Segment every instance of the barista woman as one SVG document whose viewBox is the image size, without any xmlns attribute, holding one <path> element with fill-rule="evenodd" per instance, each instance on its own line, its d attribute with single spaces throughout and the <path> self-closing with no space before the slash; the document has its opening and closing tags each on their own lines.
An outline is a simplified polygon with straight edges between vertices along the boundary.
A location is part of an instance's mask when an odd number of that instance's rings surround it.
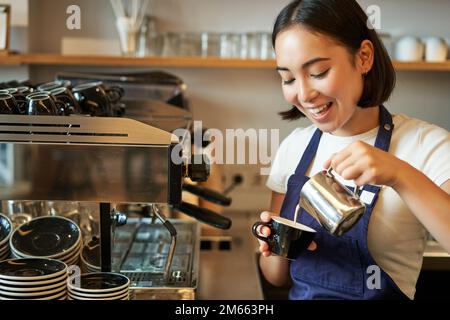
<svg viewBox="0 0 450 320">
<path fill-rule="evenodd" d="M 296 129 L 282 142 L 275 158 L 267 184 L 272 191 L 271 211 L 260 214 L 263 221 L 270 221 L 271 214 L 293 219 L 301 188 L 310 176 L 330 166 L 352 187 L 351 183 L 364 187 L 366 211 L 360 221 L 343 237 L 329 235 L 305 210 L 299 214 L 298 221 L 317 230 L 316 241 L 293 262 L 270 254 L 266 243 L 260 240 L 260 266 L 266 279 L 274 285 L 283 285 L 292 279 L 290 299 L 413 299 L 428 231 L 450 253 L 450 135 L 447 130 L 402 114 L 392 115 L 383 104 L 387 101 L 395 85 L 395 73 L 391 62 L 375 31 L 368 27 L 366 14 L 355 0 L 298 0 L 287 5 L 278 16 L 273 31 L 273 43 L 276 55 L 277 69 L 281 78 L 284 97 L 293 107 L 280 115 L 290 121 L 306 116 L 312 123 L 310 127 Z M 262 227 L 260 232 L 267 236 L 270 232 L 269 227 Z"/>
</svg>

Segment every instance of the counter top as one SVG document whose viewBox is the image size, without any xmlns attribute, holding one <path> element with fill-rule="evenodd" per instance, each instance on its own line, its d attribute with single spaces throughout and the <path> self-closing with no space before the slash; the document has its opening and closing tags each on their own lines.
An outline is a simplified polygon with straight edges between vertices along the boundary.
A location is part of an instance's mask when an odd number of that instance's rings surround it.
<svg viewBox="0 0 450 320">
<path fill-rule="evenodd" d="M 197 299 L 220 300 L 263 300 L 263 294 L 258 272 L 257 251 L 257 243 L 251 232 L 251 228 L 253 224 L 258 218 L 247 213 L 243 212 L 225 214 L 232 219 L 233 223 L 232 227 L 224 232 L 223 240 L 227 238 L 231 240 L 231 245 L 230 250 L 220 250 L 214 247 L 208 250 L 201 250 L 200 253 Z"/>
<path fill-rule="evenodd" d="M 422 270 L 427 271 L 450 271 L 450 254 L 445 251 L 436 241 L 428 241 L 423 257 Z"/>
<path fill-rule="evenodd" d="M 435 257 L 450 258 L 450 254 L 445 251 L 439 244 L 438 242 L 434 241 L 428 241 L 425 250 L 424 254 L 424 258 L 431 257 Z"/>
<path fill-rule="evenodd" d="M 231 218 L 233 222 L 231 229 L 224 232 L 223 239 L 231 239 L 231 250 L 220 250 L 214 246 L 209 250 L 201 250 L 200 253 L 197 299 L 220 300 L 257 300 L 264 299 L 263 290 L 263 286 L 259 277 L 257 255 L 257 243 L 251 232 L 251 228 L 254 222 L 258 220 L 258 215 L 245 212 L 226 213 Z M 422 270 L 443 270 L 450 271 L 450 255 L 436 242 L 429 241 L 425 250 Z"/>
</svg>

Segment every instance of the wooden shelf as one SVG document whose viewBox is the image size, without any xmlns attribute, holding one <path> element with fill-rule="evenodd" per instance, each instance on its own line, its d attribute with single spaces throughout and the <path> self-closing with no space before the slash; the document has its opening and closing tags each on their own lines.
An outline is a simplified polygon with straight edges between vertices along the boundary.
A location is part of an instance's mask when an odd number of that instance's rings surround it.
<svg viewBox="0 0 450 320">
<path fill-rule="evenodd" d="M 137 57 L 107 56 L 82 56 L 43 54 L 26 54 L 22 55 L 9 55 L 0 57 L 0 65 L 69 65 L 100 66 L 127 67 L 138 66 L 166 67 L 181 68 L 271 68 L 275 68 L 275 62 L 272 60 L 254 60 L 232 59 L 224 59 L 213 57 L 204 58 L 198 57 L 145 57 L 141 58 Z"/>
<path fill-rule="evenodd" d="M 143 57 L 99 56 L 58 55 L 54 54 L 28 54 L 18 55 L 10 54 L 8 55 L 0 55 L 0 65 L 8 66 L 29 65 L 68 65 L 124 67 L 142 66 L 155 67 L 182 68 L 227 68 L 250 69 L 274 69 L 276 65 L 274 60 L 254 60 L 232 59 L 225 59 L 213 57 L 204 58 L 198 57 Z M 417 62 L 400 62 L 394 61 L 394 67 L 399 71 L 440 71 L 445 72 L 450 71 L 450 60 L 448 61 L 439 63 Z"/>
<path fill-rule="evenodd" d="M 12 55 L 5 51 L 1 51 L 0 54 L 0 65 L 5 66 L 14 66 L 21 65 L 20 55 Z"/>
<path fill-rule="evenodd" d="M 450 71 L 450 60 L 445 61 L 447 62 L 404 62 L 394 61 L 393 63 L 396 70 L 403 71 L 441 71 L 443 72 Z"/>
</svg>

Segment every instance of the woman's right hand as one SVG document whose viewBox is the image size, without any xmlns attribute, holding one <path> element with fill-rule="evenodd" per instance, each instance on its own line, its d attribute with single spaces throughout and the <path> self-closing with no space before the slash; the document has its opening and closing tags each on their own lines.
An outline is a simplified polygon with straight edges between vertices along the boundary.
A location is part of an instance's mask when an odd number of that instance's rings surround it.
<svg viewBox="0 0 450 320">
<path fill-rule="evenodd" d="M 259 245 L 259 250 L 263 256 L 267 257 L 271 255 L 271 252 L 268 243 L 262 240 L 258 239 Z M 265 211 L 260 214 L 260 218 L 262 222 L 266 222 L 266 223 L 270 222 L 275 214 L 272 213 L 267 211 Z M 263 226 L 261 226 L 258 231 L 259 233 L 265 237 L 269 236 L 271 231 L 269 227 Z M 313 240 L 307 249 L 308 250 L 313 251 L 317 249 L 317 245 Z"/>
</svg>

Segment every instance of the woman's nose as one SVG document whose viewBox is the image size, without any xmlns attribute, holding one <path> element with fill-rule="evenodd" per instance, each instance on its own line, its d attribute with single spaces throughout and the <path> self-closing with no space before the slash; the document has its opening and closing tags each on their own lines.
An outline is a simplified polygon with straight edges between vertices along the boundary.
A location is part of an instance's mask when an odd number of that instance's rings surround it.
<svg viewBox="0 0 450 320">
<path fill-rule="evenodd" d="M 311 88 L 306 82 L 307 81 L 302 81 L 299 86 L 298 91 L 298 100 L 303 104 L 308 103 L 312 101 L 317 97 L 318 93 L 315 89 Z"/>
</svg>

